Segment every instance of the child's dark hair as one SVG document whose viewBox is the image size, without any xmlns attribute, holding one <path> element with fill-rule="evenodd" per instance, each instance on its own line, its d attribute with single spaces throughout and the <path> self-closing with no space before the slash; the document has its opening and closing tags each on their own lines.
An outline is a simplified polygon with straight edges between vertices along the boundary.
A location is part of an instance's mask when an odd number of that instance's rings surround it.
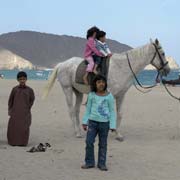
<svg viewBox="0 0 180 180">
<path fill-rule="evenodd" d="M 18 71 L 17 78 L 18 79 L 22 77 L 25 77 L 27 80 L 27 76 L 26 72 L 22 71 L 20 71 L 19 73 Z"/>
<path fill-rule="evenodd" d="M 97 32 L 96 38 L 99 40 L 101 38 L 105 36 L 106 36 L 106 32 L 102 31 L 98 31 L 100 32 Z"/>
<path fill-rule="evenodd" d="M 97 92 L 96 82 L 99 80 L 103 80 L 105 83 L 104 91 L 106 91 L 107 87 L 107 82 L 106 77 L 105 77 L 102 75 L 96 75 L 93 80 L 91 86 L 91 91 L 96 92 Z"/>
<path fill-rule="evenodd" d="M 92 37 L 95 32 L 98 33 L 100 31 L 99 28 L 98 28 L 95 26 L 91 27 L 90 29 L 88 29 L 86 37 L 88 39 L 90 37 Z"/>
</svg>

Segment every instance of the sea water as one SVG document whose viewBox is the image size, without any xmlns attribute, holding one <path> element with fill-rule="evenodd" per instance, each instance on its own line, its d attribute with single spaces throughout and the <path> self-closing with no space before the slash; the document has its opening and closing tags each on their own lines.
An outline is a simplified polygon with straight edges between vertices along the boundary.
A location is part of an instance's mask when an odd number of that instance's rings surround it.
<svg viewBox="0 0 180 180">
<path fill-rule="evenodd" d="M 141 84 L 146 85 L 151 85 L 155 83 L 155 80 L 157 75 L 157 71 L 155 70 L 142 70 L 137 76 L 137 77 Z M 27 73 L 28 77 L 28 79 L 33 80 L 48 80 L 49 75 L 52 73 L 52 70 L 22 70 L 25 71 Z M 3 75 L 4 79 L 16 79 L 17 73 L 20 71 L 18 70 L 0 70 L 0 74 Z M 171 70 L 171 71 L 166 78 L 165 76 L 164 79 L 168 80 L 173 79 L 177 79 L 179 74 L 179 71 L 177 70 Z"/>
</svg>

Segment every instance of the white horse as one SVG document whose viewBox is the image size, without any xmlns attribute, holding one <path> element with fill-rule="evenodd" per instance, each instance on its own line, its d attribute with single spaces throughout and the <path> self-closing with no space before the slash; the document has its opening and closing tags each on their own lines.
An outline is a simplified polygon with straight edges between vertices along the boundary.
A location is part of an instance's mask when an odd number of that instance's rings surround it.
<svg viewBox="0 0 180 180">
<path fill-rule="evenodd" d="M 120 132 L 121 114 L 121 107 L 125 94 L 132 84 L 133 80 L 133 75 L 131 71 L 128 62 L 128 58 L 135 74 L 139 73 L 146 65 L 151 64 L 157 68 L 161 74 L 166 75 L 169 73 L 170 69 L 167 63 L 164 52 L 158 40 L 156 38 L 155 42 L 151 42 L 148 44 L 138 48 L 136 48 L 120 54 L 115 54 L 111 57 L 109 65 L 108 82 L 108 88 L 110 92 L 114 95 L 116 101 L 117 119 L 116 139 L 122 142 L 123 138 Z M 74 87 L 75 81 L 76 72 L 78 65 L 84 60 L 79 57 L 72 57 L 64 62 L 57 64 L 52 73 L 45 88 L 43 96 L 46 97 L 54 83 L 55 79 L 58 78 L 64 92 L 69 110 L 70 117 L 73 123 L 75 129 L 76 137 L 81 137 L 81 133 L 79 117 L 80 107 L 82 102 L 83 96 L 83 92 L 75 86 Z M 73 104 L 73 92 L 75 93 L 76 99 L 74 106 Z"/>
</svg>

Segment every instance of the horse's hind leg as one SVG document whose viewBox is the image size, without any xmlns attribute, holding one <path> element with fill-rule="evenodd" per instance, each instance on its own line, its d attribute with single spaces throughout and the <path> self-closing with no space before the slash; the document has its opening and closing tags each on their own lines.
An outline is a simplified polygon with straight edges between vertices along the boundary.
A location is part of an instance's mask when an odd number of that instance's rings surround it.
<svg viewBox="0 0 180 180">
<path fill-rule="evenodd" d="M 76 136 L 79 136 L 79 128 L 76 127 L 76 119 L 75 108 L 73 106 L 73 91 L 72 87 L 63 87 L 64 95 L 65 93 L 66 100 L 69 110 L 69 114 L 73 124 L 75 130 Z"/>
<path fill-rule="evenodd" d="M 117 116 L 117 123 L 116 136 L 116 140 L 121 141 L 125 140 L 123 139 L 125 138 L 121 135 L 120 130 L 120 124 L 122 119 L 121 108 L 122 103 L 124 98 L 124 96 L 120 96 L 122 97 L 116 97 L 116 102 Z"/>
<path fill-rule="evenodd" d="M 83 94 L 79 92 L 75 89 L 73 89 L 74 92 L 76 96 L 76 100 L 74 108 L 76 117 L 75 122 L 76 136 L 77 137 L 83 137 L 81 136 L 80 121 L 79 117 L 81 102 L 82 104 Z"/>
</svg>

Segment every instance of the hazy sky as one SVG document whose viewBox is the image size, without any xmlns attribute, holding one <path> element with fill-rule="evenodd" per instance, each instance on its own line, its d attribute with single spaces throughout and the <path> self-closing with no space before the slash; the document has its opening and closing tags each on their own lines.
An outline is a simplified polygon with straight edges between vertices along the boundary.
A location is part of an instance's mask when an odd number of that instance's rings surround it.
<svg viewBox="0 0 180 180">
<path fill-rule="evenodd" d="M 180 20 L 178 19 L 180 16 L 180 1 L 176 0 L 101 0 L 93 0 L 89 1 L 83 0 L 0 0 L 0 20 L 1 18 L 0 34 L 10 32 L 22 30 L 31 30 L 62 35 L 63 34 L 84 37 L 86 36 L 86 30 L 91 26 L 95 25 L 107 32 L 107 37 L 128 45 L 135 47 L 146 44 L 150 38 L 158 38 L 160 41 L 167 55 L 174 57 L 180 65 Z"/>
</svg>

